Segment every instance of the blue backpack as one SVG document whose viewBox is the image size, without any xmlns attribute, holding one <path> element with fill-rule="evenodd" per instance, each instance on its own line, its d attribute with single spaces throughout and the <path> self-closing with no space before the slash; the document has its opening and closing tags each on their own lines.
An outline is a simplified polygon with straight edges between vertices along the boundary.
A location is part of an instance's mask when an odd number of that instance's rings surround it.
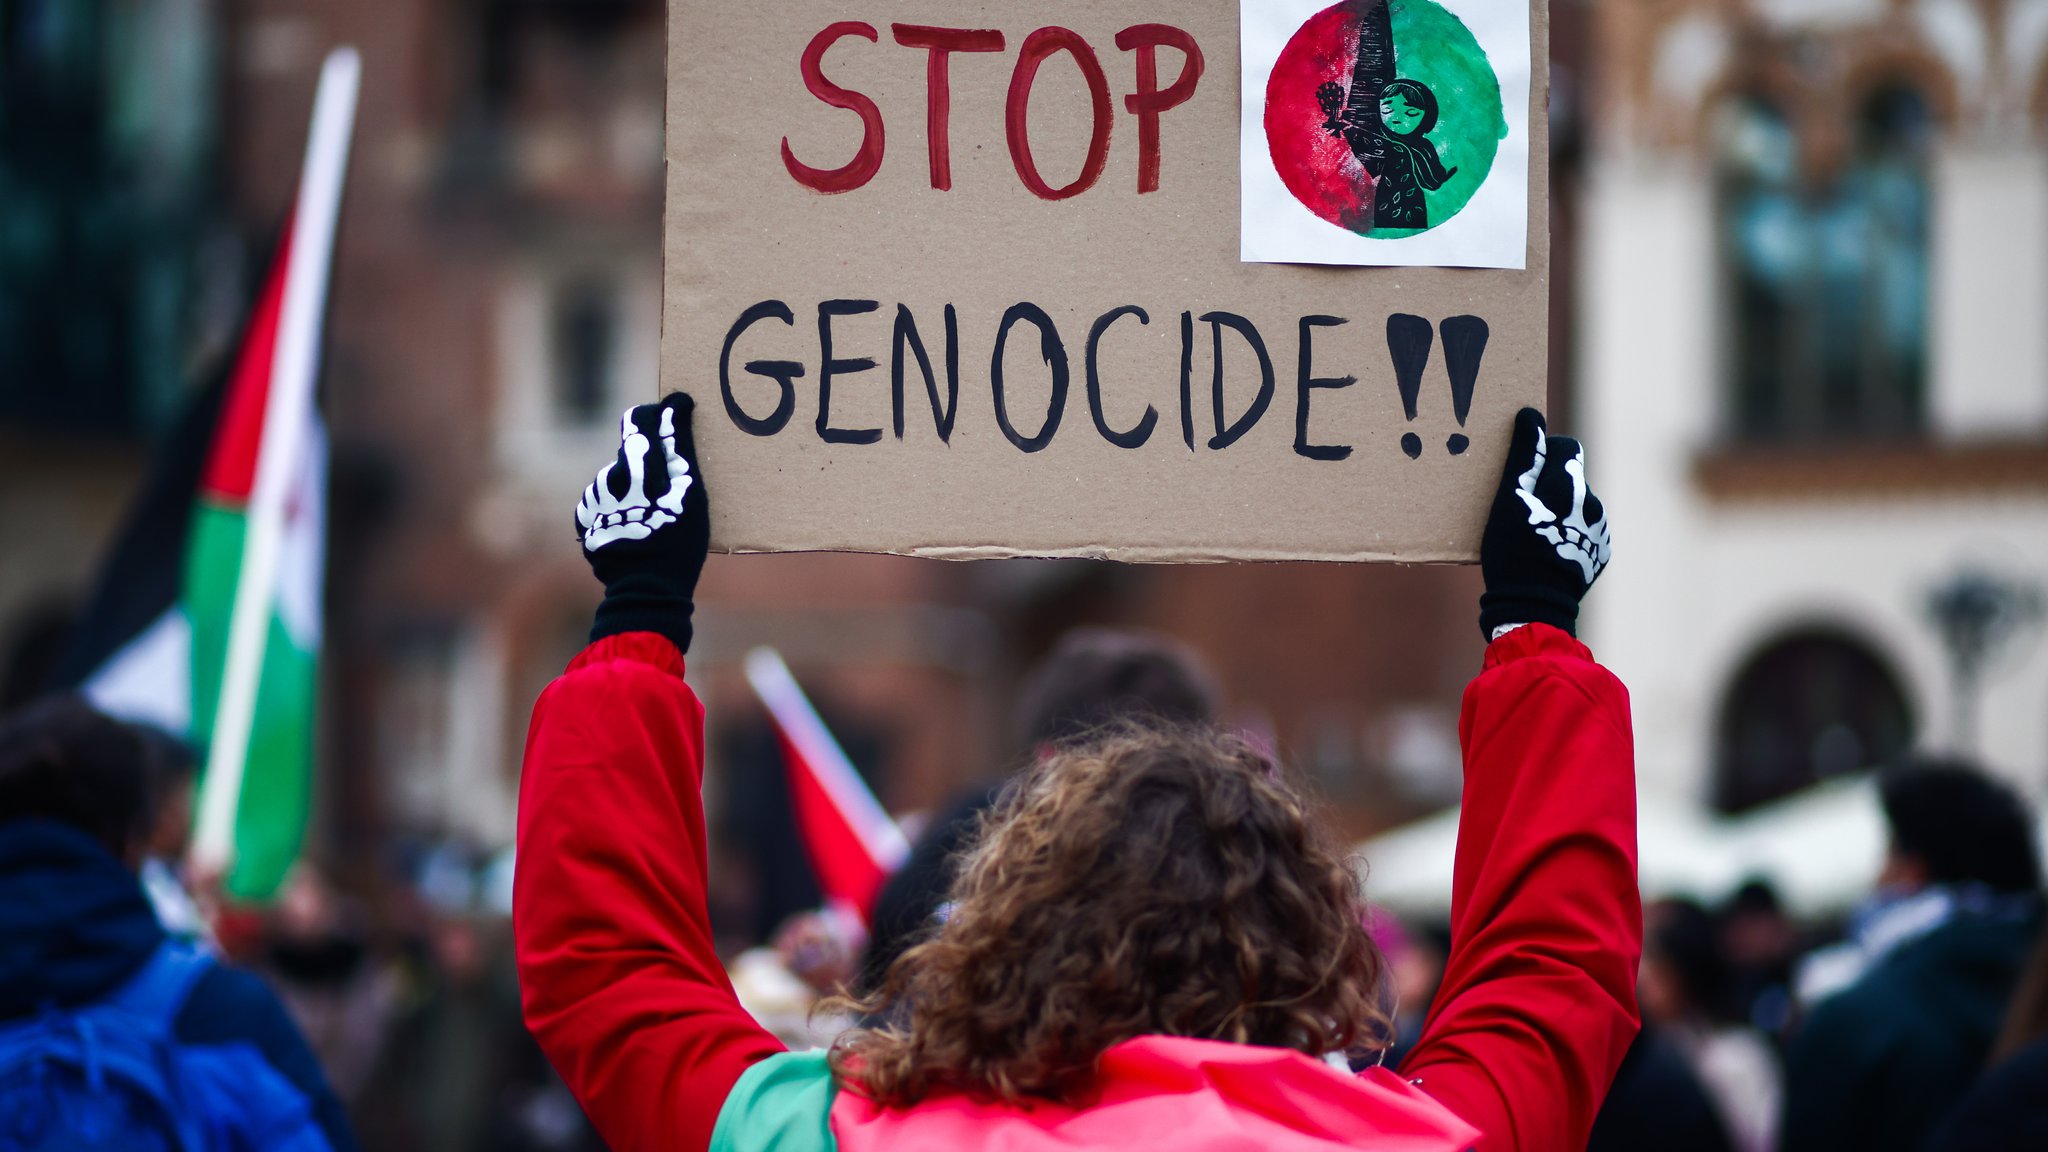
<svg viewBox="0 0 2048 1152">
<path fill-rule="evenodd" d="M 186 1045 L 175 1039 L 174 1023 L 197 981 L 211 968 L 212 960 L 184 943 L 165 942 L 135 976 L 104 1000 L 69 1010 L 50 1008 L 38 1016 L 0 1024 L 0 1152 L 333 1152 L 304 1095 L 249 1043 Z"/>
</svg>

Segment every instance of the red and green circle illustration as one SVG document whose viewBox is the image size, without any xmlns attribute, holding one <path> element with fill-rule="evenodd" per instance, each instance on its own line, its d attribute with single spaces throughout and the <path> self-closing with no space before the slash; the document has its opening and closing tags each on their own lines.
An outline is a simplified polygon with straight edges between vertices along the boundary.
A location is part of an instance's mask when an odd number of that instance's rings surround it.
<svg viewBox="0 0 2048 1152">
<path fill-rule="evenodd" d="M 1484 182 L 1507 130 L 1499 82 L 1488 57 L 1463 21 L 1434 0 L 1342 0 L 1310 17 L 1289 39 L 1268 79 L 1264 123 L 1271 160 L 1289 191 L 1320 218 L 1375 240 L 1416 235 L 1455 217 Z"/>
</svg>

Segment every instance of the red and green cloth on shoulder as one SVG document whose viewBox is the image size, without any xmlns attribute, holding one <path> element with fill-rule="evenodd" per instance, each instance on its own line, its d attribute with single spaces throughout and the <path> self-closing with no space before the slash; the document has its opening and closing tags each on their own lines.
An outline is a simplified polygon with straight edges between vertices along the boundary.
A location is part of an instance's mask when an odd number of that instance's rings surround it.
<svg viewBox="0 0 2048 1152">
<path fill-rule="evenodd" d="M 1169 1143 L 1178 1152 L 1220 1152 L 1252 1148 L 1268 1152 L 1313 1152 L 1362 1146 L 1386 1152 L 1456 1152 L 1471 1147 L 1480 1133 L 1416 1087 L 1381 1068 L 1357 1077 L 1294 1051 L 1178 1037 L 1146 1036 L 1114 1046 L 1100 1059 L 1101 1097 L 1085 1109 L 1042 1103 L 1027 1109 L 955 1095 L 932 1098 L 909 1110 L 883 1110 L 854 1091 L 838 1091 L 822 1051 L 781 1053 L 748 1068 L 725 1099 L 709 1152 L 940 1152 L 988 1146 L 1014 1152 L 1060 1152 L 1145 1148 Z"/>
<path fill-rule="evenodd" d="M 1138 1037 L 1103 1054 L 1099 1100 L 1087 1109 L 1013 1106 L 942 1094 L 909 1109 L 885 1110 L 834 1082 L 821 1053 L 789 1053 L 740 1008 L 713 948 L 705 901 L 706 856 L 701 798 L 703 715 L 673 644 L 654 634 L 617 635 L 591 645 L 540 698 L 530 727 L 522 784 L 514 924 L 527 1023 L 612 1149 L 737 1152 L 911 1152 L 978 1147 L 1017 1152 L 1219 1152 L 1229 1149 L 1531 1152 L 1580 1147 L 1637 1025 L 1634 985 L 1640 947 L 1632 741 L 1626 690 L 1566 633 L 1533 624 L 1496 639 L 1465 697 L 1461 725 L 1466 781 L 1453 895 L 1452 954 L 1421 1039 L 1397 1074 L 1378 1068 L 1356 1078 L 1297 1052 L 1170 1037 Z"/>
</svg>

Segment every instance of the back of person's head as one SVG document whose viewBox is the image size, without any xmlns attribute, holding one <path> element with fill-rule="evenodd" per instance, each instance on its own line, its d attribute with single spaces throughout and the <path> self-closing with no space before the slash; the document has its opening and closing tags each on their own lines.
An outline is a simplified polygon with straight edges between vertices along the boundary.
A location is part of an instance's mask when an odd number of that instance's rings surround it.
<svg viewBox="0 0 2048 1152">
<path fill-rule="evenodd" d="M 167 791 L 188 785 L 196 779 L 200 765 L 200 751 L 190 742 L 159 727 L 145 724 L 127 725 L 140 744 L 150 798 L 159 798 Z"/>
<path fill-rule="evenodd" d="M 1881 800 L 1895 855 L 1918 862 L 1930 884 L 1983 884 L 1998 892 L 2028 892 L 2040 888 L 2040 864 L 2029 810 L 2014 791 L 1974 767 L 1958 761 L 1915 760 L 1886 774 L 1880 781 Z"/>
<path fill-rule="evenodd" d="M 940 1088 L 1012 1100 L 1035 1097 L 1078 1103 L 1087 1098 L 1100 1053 L 1129 1038 L 1159 1034 L 1292 1048 L 1312 1054 L 1384 1044 L 1387 1022 L 1378 1005 L 1382 961 L 1368 934 L 1356 879 L 1298 796 L 1267 759 L 1240 740 L 1203 729 L 1125 726 L 1058 750 L 1015 781 L 992 811 L 952 890 L 953 912 L 933 937 L 891 964 L 878 992 L 850 1006 L 895 1024 L 845 1035 L 831 1057 L 843 1083 L 887 1106 L 909 1104 Z"/>
<path fill-rule="evenodd" d="M 1730 896 L 1721 911 L 1724 918 L 1748 916 L 1780 917 L 1784 915 L 1782 900 L 1775 886 L 1768 881 L 1759 877 L 1752 877 L 1742 882 Z"/>
<path fill-rule="evenodd" d="M 63 694 L 32 703 L 0 722 L 0 823 L 34 816 L 66 824 L 93 837 L 113 855 L 124 858 L 145 832 L 150 813 L 151 773 L 148 748 L 133 728 L 96 710 L 81 697 Z"/>
<path fill-rule="evenodd" d="M 1183 724 L 1205 724 L 1215 720 L 1220 696 L 1211 673 L 1189 648 L 1164 636 L 1141 631 L 1083 628 L 1068 632 L 1034 671 L 1021 694 L 1017 711 L 1018 736 L 1023 746 L 1034 753 L 1078 738 L 1125 719 Z"/>
<path fill-rule="evenodd" d="M 131 726 L 142 746 L 145 769 L 147 822 L 145 853 L 164 858 L 182 857 L 189 842 L 195 796 L 194 792 L 200 764 L 200 751 L 189 741 L 155 726 L 140 724 Z"/>
<path fill-rule="evenodd" d="M 1692 1012 L 1709 1013 L 1720 1001 L 1728 976 L 1726 960 L 1722 952 L 1714 918 L 1702 905 L 1690 899 L 1666 899 L 1653 904 L 1647 912 L 1646 950 L 1653 961 L 1676 979 L 1683 1004 L 1676 1007 Z"/>
</svg>

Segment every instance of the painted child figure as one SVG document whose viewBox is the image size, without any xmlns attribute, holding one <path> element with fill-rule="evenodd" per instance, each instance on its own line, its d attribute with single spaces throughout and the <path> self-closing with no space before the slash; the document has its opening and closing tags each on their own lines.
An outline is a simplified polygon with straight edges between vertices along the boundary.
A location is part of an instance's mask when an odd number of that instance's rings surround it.
<svg viewBox="0 0 2048 1152">
<path fill-rule="evenodd" d="M 1425 229 L 1430 227 L 1425 192 L 1439 190 L 1458 170 L 1445 167 L 1427 134 L 1435 128 L 1440 114 L 1436 98 L 1427 86 L 1411 79 L 1395 79 L 1385 84 L 1372 107 L 1361 110 L 1357 103 L 1346 109 L 1344 89 L 1333 82 L 1318 88 L 1318 99 L 1327 118 L 1325 128 L 1346 140 L 1374 182 L 1374 229 Z"/>
<path fill-rule="evenodd" d="M 1643 924 L 1636 884 L 1632 741 L 1626 690 L 1572 637 L 1579 601 L 1610 556 L 1605 516 L 1587 489 L 1580 448 L 1522 411 L 1482 543 L 1484 667 L 1466 691 L 1460 728 L 1466 772 L 1446 974 L 1420 1039 L 1400 1067 L 1352 1075 L 1324 1059 L 1385 1046 L 1384 965 L 1368 934 L 1355 873 L 1275 765 L 1235 737 L 1197 729 L 1134 729 L 1054 751 L 1006 792 L 959 871 L 949 918 L 891 964 L 863 1014 L 884 1024 L 847 1033 L 830 1052 L 789 1053 L 739 1006 L 715 950 L 707 911 L 702 706 L 684 679 L 695 587 L 709 549 L 708 497 L 691 436 L 691 399 L 679 394 L 625 414 L 617 459 L 600 473 L 577 509 L 586 558 L 606 588 L 587 647 L 535 705 L 521 780 L 514 924 L 526 1023 L 616 1152 L 936 1152 L 995 1147 L 1017 1152 L 1332 1152 L 1529 1152 L 1580 1147 L 1637 1027 L 1635 984 Z"/>
</svg>

